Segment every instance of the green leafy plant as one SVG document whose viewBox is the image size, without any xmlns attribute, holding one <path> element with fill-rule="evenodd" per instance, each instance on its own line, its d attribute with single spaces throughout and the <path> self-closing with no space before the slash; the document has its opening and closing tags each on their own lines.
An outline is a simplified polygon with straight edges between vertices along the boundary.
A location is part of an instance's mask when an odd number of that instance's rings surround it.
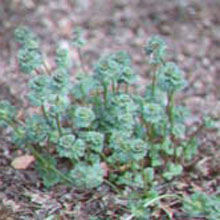
<svg viewBox="0 0 220 220">
<path fill-rule="evenodd" d="M 64 157 L 69 158 L 76 161 L 80 159 L 80 157 L 83 157 L 85 150 L 85 143 L 82 139 L 78 139 L 76 140 L 75 136 L 71 134 L 67 135 L 65 135 L 59 138 L 59 144 L 57 148 L 58 153 L 60 157 Z"/>
<path fill-rule="evenodd" d="M 70 176 L 73 180 L 74 185 L 80 189 L 91 189 L 95 187 L 98 187 L 103 181 L 103 171 L 98 163 L 94 163 L 93 165 L 90 165 L 82 163 L 77 163 L 73 170 L 71 170 L 69 174 Z"/>
<path fill-rule="evenodd" d="M 73 44 L 79 55 L 80 65 L 74 74 L 75 78 L 74 83 L 70 82 L 69 76 L 71 63 L 68 57 L 68 50 L 58 47 L 55 54 L 55 66 L 49 70 L 42 58 L 39 41 L 35 35 L 27 28 L 17 28 L 14 33 L 16 41 L 20 44 L 18 55 L 18 60 L 21 71 L 30 74 L 28 99 L 30 104 L 38 109 L 37 113 L 28 117 L 23 121 L 17 121 L 15 110 L 7 101 L 0 101 L 0 124 L 12 128 L 12 141 L 19 146 L 27 147 L 36 158 L 39 175 L 42 179 L 45 186 L 49 187 L 60 182 L 67 182 L 78 188 L 91 190 L 106 182 L 115 192 L 126 187 L 138 192 L 141 200 L 136 206 L 131 205 L 131 213 L 138 218 L 145 214 L 149 214 L 148 210 L 141 210 L 149 206 L 146 198 L 154 201 L 155 196 L 150 196 L 148 192 L 158 193 L 154 190 L 159 180 L 170 181 L 182 174 L 185 161 L 190 161 L 196 152 L 196 132 L 187 136 L 185 129 L 184 122 L 188 115 L 187 111 L 184 106 L 175 106 L 175 94 L 186 85 L 182 72 L 176 64 L 166 60 L 166 46 L 162 39 L 155 37 L 150 38 L 144 47 L 147 57 L 152 68 L 150 74 L 151 78 L 143 95 L 139 94 L 135 89 L 136 81 L 136 74 L 132 67 L 132 63 L 130 55 L 124 51 L 118 51 L 108 54 L 102 55 L 94 65 L 93 71 L 88 71 L 84 61 L 82 48 L 85 43 L 81 28 L 74 31 Z M 62 166 L 68 165 L 60 171 L 57 167 L 62 157 L 66 162 Z M 103 162 L 107 168 L 108 175 L 104 175 Z M 206 117 L 205 124 L 210 126 L 210 121 Z"/>
<path fill-rule="evenodd" d="M 211 195 L 205 194 L 207 193 L 196 191 L 198 192 L 194 192 L 190 197 L 185 197 L 185 200 L 183 204 L 183 210 L 191 217 L 203 216 L 208 218 L 210 220 L 220 219 L 220 198 L 219 196 Z"/>
</svg>

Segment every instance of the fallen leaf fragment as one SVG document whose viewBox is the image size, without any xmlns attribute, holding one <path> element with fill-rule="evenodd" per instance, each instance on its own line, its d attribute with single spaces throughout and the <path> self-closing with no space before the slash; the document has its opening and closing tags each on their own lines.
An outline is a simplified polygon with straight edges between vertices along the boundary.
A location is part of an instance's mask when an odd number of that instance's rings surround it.
<svg viewBox="0 0 220 220">
<path fill-rule="evenodd" d="M 33 161 L 34 163 L 35 158 L 33 156 L 29 155 L 22 155 L 24 156 L 20 156 L 14 159 L 11 164 L 12 167 L 19 170 L 22 169 L 27 169 L 30 165 Z"/>
<path fill-rule="evenodd" d="M 100 163 L 101 170 L 102 168 L 104 172 L 104 177 L 107 177 L 108 175 L 108 167 L 106 163 L 104 162 Z"/>
</svg>

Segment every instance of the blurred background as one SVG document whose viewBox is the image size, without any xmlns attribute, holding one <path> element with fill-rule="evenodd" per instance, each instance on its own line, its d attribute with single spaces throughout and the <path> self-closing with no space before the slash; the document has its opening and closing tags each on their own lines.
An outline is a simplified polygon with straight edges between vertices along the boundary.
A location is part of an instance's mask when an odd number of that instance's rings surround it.
<svg viewBox="0 0 220 220">
<path fill-rule="evenodd" d="M 143 51 L 143 45 L 149 37 L 155 34 L 162 36 L 168 45 L 168 51 L 170 59 L 178 63 L 189 82 L 189 86 L 185 89 L 183 95 L 185 104 L 195 113 L 199 114 L 205 109 L 216 108 L 220 109 L 220 88 L 219 84 L 220 78 L 220 12 L 220 0 L 120 0 L 55 0 L 51 1 L 43 0 L 0 0 L 0 99 L 6 98 L 11 100 L 15 104 L 20 105 L 26 92 L 26 86 L 25 82 L 28 77 L 23 74 L 19 73 L 18 66 L 16 60 L 17 46 L 13 39 L 13 30 L 18 26 L 23 25 L 28 26 L 40 37 L 42 50 L 46 54 L 48 62 L 53 64 L 53 56 L 57 43 L 70 49 L 70 58 L 72 63 L 78 62 L 78 58 L 70 43 L 72 38 L 72 33 L 75 27 L 80 26 L 85 30 L 85 35 L 88 42 L 83 51 L 87 65 L 92 66 L 95 61 L 103 52 L 112 51 L 119 49 L 124 49 L 128 51 L 132 57 L 134 66 L 137 72 L 141 77 L 141 81 L 143 86 L 147 79 L 148 69 L 147 61 Z"/>
</svg>

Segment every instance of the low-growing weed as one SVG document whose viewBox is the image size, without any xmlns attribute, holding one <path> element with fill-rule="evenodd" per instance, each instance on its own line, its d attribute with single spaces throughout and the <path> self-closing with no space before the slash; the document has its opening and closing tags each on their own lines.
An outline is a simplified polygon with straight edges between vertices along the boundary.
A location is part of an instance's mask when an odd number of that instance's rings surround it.
<svg viewBox="0 0 220 220">
<path fill-rule="evenodd" d="M 183 173 L 184 163 L 191 160 L 196 153 L 197 143 L 194 135 L 186 135 L 186 129 L 184 122 L 188 115 L 187 109 L 183 106 L 176 106 L 175 99 L 175 94 L 186 86 L 186 81 L 181 70 L 175 63 L 167 61 L 166 54 L 166 44 L 158 37 L 153 37 L 149 39 L 144 47 L 145 53 L 151 67 L 151 82 L 147 85 L 143 95 L 136 92 L 135 88 L 137 75 L 132 66 L 131 56 L 124 51 L 118 51 L 108 54 L 102 55 L 95 64 L 91 75 L 83 59 L 83 46 L 85 42 L 80 28 L 75 31 L 72 44 L 78 52 L 81 67 L 72 71 L 71 62 L 68 57 L 68 50 L 57 47 L 55 58 L 56 65 L 53 69 L 48 68 L 42 54 L 38 38 L 27 28 L 17 28 L 14 33 L 15 39 L 19 44 L 18 61 L 21 71 L 30 75 L 29 90 L 27 95 L 30 105 L 34 106 L 42 112 L 28 116 L 24 121 L 18 121 L 14 107 L 7 101 L 0 101 L 0 118 L 1 126 L 10 126 L 12 133 L 12 142 L 19 147 L 28 147 L 36 160 L 36 168 L 46 187 L 50 187 L 60 182 L 66 182 L 81 190 L 85 189 L 90 190 L 99 186 L 103 183 L 109 184 L 112 189 L 118 192 L 129 188 L 131 192 L 135 191 L 140 201 L 128 203 L 128 208 L 132 214 L 129 219 L 134 217 L 147 219 L 147 215 L 151 216 L 148 208 L 153 204 L 166 196 L 162 197 L 156 192 L 155 187 L 159 182 L 170 181 Z M 61 158 L 66 160 L 66 167 L 59 170 L 58 165 Z M 70 83 L 70 75 L 74 73 L 74 83 Z M 215 206 L 207 204 L 208 208 L 214 210 Z M 191 210 L 190 206 L 184 206 L 184 210 Z M 193 203 L 196 198 L 192 197 Z"/>
<path fill-rule="evenodd" d="M 213 220 L 220 219 L 220 197 L 215 195 L 207 195 L 206 193 L 197 191 L 198 192 L 194 192 L 190 197 L 186 197 L 184 202 L 183 203 L 183 210 L 188 213 L 189 216 L 192 217 L 206 216 L 209 220 Z"/>
</svg>

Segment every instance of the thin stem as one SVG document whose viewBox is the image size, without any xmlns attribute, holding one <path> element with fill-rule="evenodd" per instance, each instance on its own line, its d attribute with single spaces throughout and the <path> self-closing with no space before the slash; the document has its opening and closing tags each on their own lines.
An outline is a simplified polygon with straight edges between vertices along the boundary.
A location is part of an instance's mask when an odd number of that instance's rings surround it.
<svg viewBox="0 0 220 220">
<path fill-rule="evenodd" d="M 174 121 L 174 117 L 173 113 L 174 109 L 174 94 L 175 93 L 172 92 L 168 93 L 168 115 L 170 123 L 171 128 L 170 129 L 172 135 L 173 133 Z"/>
<path fill-rule="evenodd" d="M 104 106 L 107 107 L 107 99 L 108 93 L 108 89 L 106 84 L 103 84 L 104 92 Z"/>
<path fill-rule="evenodd" d="M 154 68 L 153 76 L 152 81 L 152 96 L 154 99 L 156 91 L 156 87 L 157 75 L 156 68 Z"/>
<path fill-rule="evenodd" d="M 46 169 L 51 169 L 53 171 L 63 179 L 72 184 L 73 184 L 73 181 L 65 175 L 63 174 L 53 166 L 49 164 L 49 162 L 45 159 L 44 159 L 42 155 L 35 150 L 32 146 L 29 145 L 25 146 L 29 148 L 31 152 L 37 160 L 41 161 L 47 168 L 43 168 Z"/>
<path fill-rule="evenodd" d="M 143 191 L 145 192 L 142 192 L 146 195 L 148 193 L 149 189 L 149 184 L 148 186 L 149 183 L 146 175 L 144 170 L 144 166 L 142 166 L 142 172 L 141 172 L 144 183 L 144 186 Z"/>
<path fill-rule="evenodd" d="M 9 121 L 5 119 L 4 121 L 15 131 L 15 133 L 19 134 L 19 130 L 17 129 L 16 124 L 11 121 Z"/>
<path fill-rule="evenodd" d="M 50 138 L 50 137 L 47 138 L 46 151 L 46 152 L 49 157 L 50 154 L 50 149 L 51 145 Z"/>
<path fill-rule="evenodd" d="M 156 74 L 153 75 L 152 84 L 152 96 L 154 99 L 155 95 L 156 83 Z"/>
<path fill-rule="evenodd" d="M 149 129 L 149 137 L 150 143 L 154 144 L 153 143 L 155 135 L 155 133 L 154 124 L 150 124 Z"/>
<path fill-rule="evenodd" d="M 167 194 L 163 195 L 162 195 L 155 198 L 144 204 L 145 209 L 146 208 L 150 205 L 157 201 L 165 198 L 174 197 L 178 198 L 180 197 L 176 195 L 172 195 Z"/>
<path fill-rule="evenodd" d="M 173 141 L 174 155 L 173 155 L 174 157 L 174 162 L 177 163 L 177 146 L 174 142 L 175 142 L 174 139 L 174 93 L 172 90 L 169 94 L 168 92 L 168 115 L 170 123 L 170 127 L 171 139 L 172 143 Z"/>
<path fill-rule="evenodd" d="M 102 107 L 102 102 L 99 91 L 98 90 L 97 88 L 96 91 L 94 95 L 94 100 L 93 98 L 94 102 L 94 106 L 97 111 L 99 111 Z"/>
<path fill-rule="evenodd" d="M 125 87 L 125 91 L 128 95 L 129 91 L 129 86 L 126 82 Z"/>
<path fill-rule="evenodd" d="M 84 73 L 86 73 L 86 70 L 84 61 L 82 53 L 80 48 L 77 48 L 77 52 L 79 57 L 81 67 Z"/>
<path fill-rule="evenodd" d="M 148 133 L 148 138 L 150 147 L 150 151 L 153 152 L 154 150 L 154 131 L 155 133 L 153 124 L 150 124 L 148 127 L 149 132 Z M 151 161 L 151 166 L 153 166 L 152 162 L 152 158 Z"/>
<path fill-rule="evenodd" d="M 41 110 L 44 118 L 47 122 L 49 125 L 49 119 L 47 114 L 46 109 L 43 103 L 41 106 Z"/>
<path fill-rule="evenodd" d="M 162 58 L 160 60 L 162 65 L 165 66 L 166 64 L 165 60 Z"/>
<path fill-rule="evenodd" d="M 62 131 L 60 123 L 60 118 L 58 113 L 56 113 L 56 122 L 58 130 L 60 136 L 62 136 Z"/>
<path fill-rule="evenodd" d="M 120 194 L 120 192 L 115 185 L 106 179 L 102 180 L 113 189 L 113 190 L 119 194 Z"/>
<path fill-rule="evenodd" d="M 112 90 L 113 94 L 116 94 L 116 91 L 115 82 L 116 81 L 112 80 Z"/>
</svg>

